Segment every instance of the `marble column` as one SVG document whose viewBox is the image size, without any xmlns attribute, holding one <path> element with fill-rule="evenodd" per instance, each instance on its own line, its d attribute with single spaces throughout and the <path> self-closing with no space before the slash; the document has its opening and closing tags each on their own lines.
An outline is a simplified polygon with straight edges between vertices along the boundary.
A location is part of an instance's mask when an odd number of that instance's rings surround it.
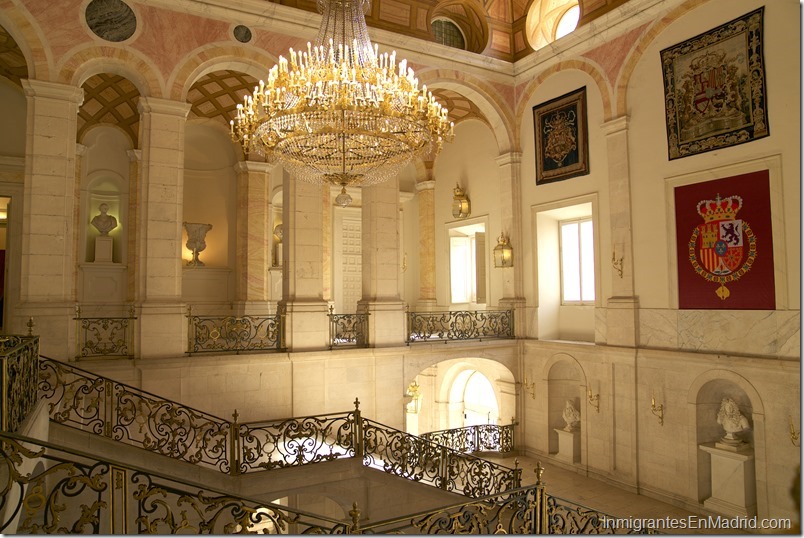
<svg viewBox="0 0 804 538">
<path fill-rule="evenodd" d="M 503 296 L 499 302 L 499 308 L 514 310 L 514 334 L 519 337 L 532 333 L 536 334 L 535 312 L 534 308 L 527 308 L 524 296 L 523 269 L 523 257 L 525 246 L 522 242 L 521 181 L 521 152 L 510 151 L 495 158 L 499 169 L 501 225 L 500 230 L 508 239 L 513 249 L 513 268 L 491 268 L 495 278 L 501 278 L 503 283 Z M 496 246 L 498 236 L 489 235 L 489 244 L 492 249 Z"/>
<path fill-rule="evenodd" d="M 427 173 L 425 179 L 416 182 L 416 193 L 418 208 L 418 215 L 419 275 L 419 296 L 416 310 L 421 311 L 434 310 L 436 303 L 436 268 L 435 245 L 435 182 L 433 178 L 433 162 L 425 162 Z"/>
<path fill-rule="evenodd" d="M 142 358 L 181 356 L 185 350 L 185 339 L 180 337 L 186 327 L 182 297 L 182 273 L 181 250 L 183 210 L 184 151 L 186 118 L 191 106 L 187 103 L 141 96 L 138 106 L 140 113 L 140 137 L 142 151 L 141 176 L 138 192 L 138 219 L 136 233 L 139 250 L 136 285 L 136 294 L 140 309 L 136 330 L 139 350 Z"/>
<path fill-rule="evenodd" d="M 75 252 L 76 262 L 73 267 L 73 287 L 72 294 L 76 299 L 80 303 L 83 298 L 79 296 L 79 267 L 85 260 L 85 251 L 83 246 L 80 241 L 81 233 L 80 234 L 81 206 L 81 191 L 85 157 L 87 146 L 80 144 L 76 144 L 75 175 L 73 219 L 73 251 Z"/>
<path fill-rule="evenodd" d="M 605 316 L 596 315 L 596 325 L 603 324 L 602 328 L 596 326 L 596 340 L 611 345 L 634 347 L 638 342 L 638 299 L 634 294 L 631 197 L 628 145 L 628 124 L 626 115 L 605 122 L 602 126 L 606 139 L 608 169 L 611 234 L 610 254 L 602 244 L 600 258 L 606 265 L 613 257 L 616 263 L 622 263 L 621 272 L 613 267 L 607 271 L 603 271 L 602 275 L 610 274 L 611 295 L 606 302 Z"/>
<path fill-rule="evenodd" d="M 405 322 L 404 305 L 399 295 L 399 284 L 400 274 L 399 259 L 400 241 L 398 228 L 399 180 L 395 178 L 380 184 L 363 188 L 362 199 L 362 297 L 358 304 L 358 312 L 370 313 L 369 324 L 369 344 L 374 347 L 404 344 Z"/>
<path fill-rule="evenodd" d="M 285 171 L 283 191 L 284 227 L 283 250 L 283 298 L 280 304 L 285 308 L 285 346 L 292 351 L 301 351 L 329 349 L 329 330 L 327 304 L 324 300 L 323 257 L 324 226 L 321 189 L 329 189 L 328 185 L 316 185 L 293 178 Z"/>
<path fill-rule="evenodd" d="M 270 302 L 271 296 L 269 272 L 272 262 L 273 228 L 271 224 L 270 187 L 270 173 L 274 165 L 260 162 L 244 161 L 235 165 L 237 177 L 236 269 L 236 311 L 238 315 L 267 315 L 271 308 Z"/>
<path fill-rule="evenodd" d="M 24 334 L 28 331 L 25 325 L 29 316 L 35 317 L 35 333 L 41 335 L 40 348 L 42 354 L 63 360 L 72 354 L 74 338 L 72 320 L 76 295 L 76 270 L 77 264 L 75 214 L 77 112 L 83 100 L 83 89 L 74 86 L 34 80 L 22 80 L 27 102 L 26 162 L 24 175 L 20 297 L 21 303 L 9 325 L 12 331 Z"/>
</svg>

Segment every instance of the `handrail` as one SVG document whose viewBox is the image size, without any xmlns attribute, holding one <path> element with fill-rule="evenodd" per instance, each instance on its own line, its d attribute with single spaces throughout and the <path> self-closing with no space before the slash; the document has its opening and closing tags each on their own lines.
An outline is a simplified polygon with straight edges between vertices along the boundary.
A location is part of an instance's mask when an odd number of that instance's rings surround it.
<svg viewBox="0 0 804 538">
<path fill-rule="evenodd" d="M 0 336 L 0 428 L 4 431 L 15 431 L 27 417 L 38 401 L 37 381 L 39 358 L 39 336 L 15 336 Z"/>
<path fill-rule="evenodd" d="M 93 433 L 179 460 L 235 475 L 354 457 L 360 458 L 364 465 L 382 469 L 386 472 L 469 496 L 475 497 L 519 487 L 520 471 L 461 453 L 427 440 L 363 418 L 356 399 L 354 411 L 315 416 L 240 423 L 236 411 L 231 421 L 159 397 L 153 394 L 51 359 L 42 358 L 39 365 L 39 388 L 41 397 L 48 402 L 48 413 L 54 422 Z M 398 450 L 398 442 L 417 447 L 415 460 Z"/>
<path fill-rule="evenodd" d="M 479 310 L 475 311 L 462 310 L 458 311 L 424 312 L 413 312 L 407 311 L 407 323 L 406 340 L 408 344 L 417 342 L 474 340 L 495 339 L 510 339 L 515 337 L 514 330 L 513 310 Z"/>
<path fill-rule="evenodd" d="M 504 453 L 512 452 L 515 448 L 514 435 L 514 423 L 508 425 L 486 424 L 434 431 L 420 434 L 421 437 L 436 443 L 462 452 L 497 451 Z"/>
<path fill-rule="evenodd" d="M 205 485 L 175 478 L 126 463 L 105 459 L 45 442 L 0 431 L 0 474 L 5 480 L 0 486 L 0 518 L 0 533 L 161 534 L 189 533 L 198 534 L 227 534 L 243 530 L 253 532 L 266 531 L 272 534 L 344 534 L 350 531 L 349 525 L 335 519 L 243 496 L 233 496 Z"/>
</svg>

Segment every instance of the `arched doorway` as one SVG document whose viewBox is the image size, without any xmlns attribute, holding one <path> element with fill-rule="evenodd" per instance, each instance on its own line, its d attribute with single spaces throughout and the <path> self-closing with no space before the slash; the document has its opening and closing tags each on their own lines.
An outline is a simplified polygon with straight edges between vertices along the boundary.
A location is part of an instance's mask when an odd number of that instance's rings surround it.
<svg viewBox="0 0 804 538">
<path fill-rule="evenodd" d="M 499 424 L 499 408 L 495 392 L 489 379 L 480 371 L 468 369 L 461 372 L 456 378 L 452 385 L 450 392 L 450 403 L 462 403 L 462 414 L 451 413 L 449 428 L 455 428 L 485 424 Z"/>
</svg>

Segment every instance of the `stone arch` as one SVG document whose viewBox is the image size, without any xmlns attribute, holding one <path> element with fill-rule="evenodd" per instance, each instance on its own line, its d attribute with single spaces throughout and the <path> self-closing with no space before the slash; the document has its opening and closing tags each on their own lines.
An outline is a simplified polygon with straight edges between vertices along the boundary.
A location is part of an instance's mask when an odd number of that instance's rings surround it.
<svg viewBox="0 0 804 538">
<path fill-rule="evenodd" d="M 0 9 L 0 23 L 14 39 L 25 57 L 28 68 L 28 78 L 46 81 L 50 80 L 52 59 L 41 35 L 41 29 L 30 22 L 24 11 L 20 10 L 15 3 L 3 2 Z"/>
<path fill-rule="evenodd" d="M 709 0 L 689 0 L 670 11 L 663 16 L 656 18 L 655 24 L 642 34 L 632 48 L 630 54 L 622 68 L 615 84 L 615 89 L 617 97 L 614 112 L 614 118 L 627 114 L 628 88 L 631 76 L 649 47 L 660 34 L 683 15 L 706 3 Z"/>
<path fill-rule="evenodd" d="M 767 466 L 765 420 L 765 408 L 759 393 L 752 383 L 738 373 L 724 369 L 713 369 L 702 373 L 693 380 L 687 393 L 687 414 L 688 428 L 692 436 L 688 443 L 690 470 L 689 479 L 690 489 L 690 497 L 702 503 L 712 494 L 712 475 L 710 467 L 711 454 L 700 447 L 716 440 L 720 431 L 712 419 L 706 420 L 708 416 L 716 413 L 722 396 L 733 397 L 741 406 L 741 411 L 747 411 L 750 416 L 754 463 L 754 475 L 747 478 L 754 489 L 757 514 L 760 518 L 768 516 Z"/>
<path fill-rule="evenodd" d="M 79 87 L 92 76 L 101 73 L 112 73 L 126 78 L 133 83 L 142 96 L 160 97 L 164 95 L 164 83 L 158 70 L 149 59 L 129 49 L 92 45 L 75 51 L 62 62 L 58 77 L 59 81 Z"/>
<path fill-rule="evenodd" d="M 480 81 L 464 73 L 452 70 L 440 69 L 419 72 L 419 81 L 431 88 L 442 88 L 454 91 L 465 96 L 474 102 L 486 118 L 498 144 L 498 149 L 500 154 L 518 150 L 519 139 L 511 112 L 513 108 L 513 94 L 507 95 L 498 89 L 485 82 Z"/>
<path fill-rule="evenodd" d="M 253 76 L 258 80 L 266 76 L 268 69 L 277 63 L 278 59 L 269 54 L 251 48 L 247 48 L 233 44 L 221 45 L 215 44 L 203 47 L 190 54 L 184 62 L 178 65 L 169 78 L 168 86 L 170 98 L 178 101 L 186 100 L 189 91 L 193 84 L 207 73 L 222 70 L 235 70 Z"/>
<path fill-rule="evenodd" d="M 522 118 L 528 104 L 533 95 L 539 87 L 542 84 L 550 77 L 570 69 L 578 70 L 590 76 L 597 87 L 603 103 L 603 112 L 604 120 L 612 119 L 612 102 L 611 87 L 607 81 L 604 73 L 595 65 L 588 61 L 574 59 L 561 61 L 542 72 L 531 81 L 523 90 L 518 105 L 516 115 L 517 118 Z"/>
</svg>

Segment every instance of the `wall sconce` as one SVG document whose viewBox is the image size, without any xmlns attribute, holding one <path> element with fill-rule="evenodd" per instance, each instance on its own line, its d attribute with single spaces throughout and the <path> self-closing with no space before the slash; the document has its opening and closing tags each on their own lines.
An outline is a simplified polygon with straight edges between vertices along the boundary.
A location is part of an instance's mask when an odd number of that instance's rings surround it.
<svg viewBox="0 0 804 538">
<path fill-rule="evenodd" d="M 590 405 L 595 408 L 595 409 L 599 414 L 599 393 L 593 395 L 591 389 L 587 389 L 587 398 Z"/>
<path fill-rule="evenodd" d="M 411 402 L 406 405 L 406 412 L 410 414 L 419 414 L 421 407 L 421 402 L 423 397 L 420 391 L 420 387 L 415 379 L 414 381 L 410 383 L 404 396 L 411 398 Z M 410 404 L 414 404 L 413 405 L 411 410 Z"/>
<path fill-rule="evenodd" d="M 469 216 L 471 211 L 471 205 L 470 201 L 460 186 L 456 182 L 456 186 L 453 191 L 454 195 L 453 194 L 452 214 L 454 218 L 465 218 Z"/>
<path fill-rule="evenodd" d="M 796 430 L 794 425 L 793 420 L 791 415 L 789 415 L 789 433 L 792 445 L 796 447 L 800 447 L 800 430 Z"/>
<path fill-rule="evenodd" d="M 508 239 L 502 233 L 498 239 L 498 244 L 493 248 L 494 263 L 495 267 L 499 268 L 512 267 L 513 265 L 513 248 L 508 244 Z"/>
<path fill-rule="evenodd" d="M 622 256 L 617 260 L 615 252 L 613 249 L 612 254 L 612 259 L 611 261 L 613 268 L 617 271 L 618 275 L 622 280 L 623 277 L 623 261 L 624 257 Z"/>
<path fill-rule="evenodd" d="M 526 375 L 522 384 L 525 391 L 530 394 L 531 398 L 535 400 L 535 382 L 532 382 L 528 383 L 528 380 Z"/>
<path fill-rule="evenodd" d="M 658 419 L 660 425 L 663 425 L 663 404 L 656 405 L 655 397 L 652 394 L 651 403 L 651 411 Z"/>
</svg>

